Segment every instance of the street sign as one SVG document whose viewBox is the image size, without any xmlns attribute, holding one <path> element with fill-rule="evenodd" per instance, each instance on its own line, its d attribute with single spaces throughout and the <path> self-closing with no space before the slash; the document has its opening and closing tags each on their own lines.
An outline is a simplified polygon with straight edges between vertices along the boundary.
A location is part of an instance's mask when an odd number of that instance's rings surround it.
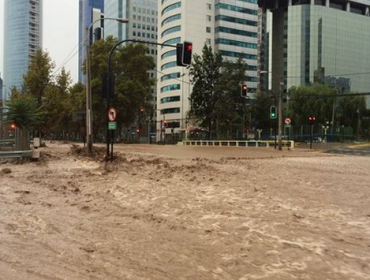
<svg viewBox="0 0 370 280">
<path fill-rule="evenodd" d="M 108 118 L 110 122 L 114 122 L 116 120 L 117 116 L 117 114 L 116 109 L 111 107 L 110 109 L 109 107 L 108 114 Z"/>
<path fill-rule="evenodd" d="M 285 121 L 284 119 L 285 124 L 291 124 L 291 119 L 289 118 L 285 118 Z"/>
<path fill-rule="evenodd" d="M 108 122 L 108 130 L 116 130 L 117 124 L 116 126 L 116 122 Z"/>
</svg>

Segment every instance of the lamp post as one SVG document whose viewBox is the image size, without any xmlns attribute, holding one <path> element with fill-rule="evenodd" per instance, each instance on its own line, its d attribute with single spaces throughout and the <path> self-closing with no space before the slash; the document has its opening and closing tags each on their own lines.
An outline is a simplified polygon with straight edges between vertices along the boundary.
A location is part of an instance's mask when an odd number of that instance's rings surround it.
<svg viewBox="0 0 370 280">
<path fill-rule="evenodd" d="M 327 143 L 327 131 L 330 127 L 329 124 L 330 124 L 328 120 L 326 123 L 327 124 L 322 126 L 322 127 L 324 131 L 324 138 L 323 142 L 326 143 Z"/>
<path fill-rule="evenodd" d="M 278 107 L 278 149 L 281 150 L 282 150 L 282 123 L 283 119 L 282 114 L 283 113 L 282 108 L 282 100 L 283 86 L 284 84 L 282 78 L 280 79 L 279 90 Z"/>
<path fill-rule="evenodd" d="M 283 90 L 284 82 L 282 76 L 280 79 L 279 85 L 278 100 L 277 104 L 278 124 L 278 149 L 281 150 L 282 150 L 282 135 L 283 123 L 283 119 L 282 112 L 283 114 L 282 105 Z M 276 104 L 276 96 L 274 92 L 269 90 L 274 96 L 275 102 L 275 106 Z M 271 72 L 264 71 L 260 71 L 260 74 L 267 74 Z M 276 139 L 275 141 L 275 148 L 276 146 Z M 276 134 L 275 132 L 275 136 L 276 138 Z"/>
<path fill-rule="evenodd" d="M 101 18 L 94 21 L 86 28 L 85 38 L 86 56 L 86 113 L 86 138 L 88 155 L 93 155 L 93 140 L 92 136 L 93 126 L 92 115 L 93 117 L 92 110 L 92 103 L 91 80 L 91 75 L 90 52 L 90 35 L 91 29 L 96 22 L 106 20 L 114 20 L 121 23 L 128 23 L 128 19 L 116 18 L 111 18 L 107 17 L 105 18 Z"/>
</svg>

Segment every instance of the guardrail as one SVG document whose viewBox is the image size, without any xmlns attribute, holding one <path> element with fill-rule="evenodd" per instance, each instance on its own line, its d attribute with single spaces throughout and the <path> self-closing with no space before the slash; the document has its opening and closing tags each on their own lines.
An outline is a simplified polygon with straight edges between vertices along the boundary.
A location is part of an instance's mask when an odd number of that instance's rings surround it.
<svg viewBox="0 0 370 280">
<path fill-rule="evenodd" d="M 210 146 L 231 147 L 267 147 L 267 148 L 275 146 L 275 141 L 253 140 L 184 140 L 181 142 L 179 142 L 179 145 L 190 146 Z M 292 149 L 294 148 L 294 141 L 290 140 L 288 141 L 283 139 L 282 143 L 282 147 L 284 147 Z M 276 147 L 278 145 L 276 142 Z"/>
<path fill-rule="evenodd" d="M 30 158 L 32 155 L 32 151 L 30 150 L 23 150 L 21 151 L 1 151 L 0 154 L 0 159 L 15 158 L 23 159 L 24 158 Z"/>
</svg>

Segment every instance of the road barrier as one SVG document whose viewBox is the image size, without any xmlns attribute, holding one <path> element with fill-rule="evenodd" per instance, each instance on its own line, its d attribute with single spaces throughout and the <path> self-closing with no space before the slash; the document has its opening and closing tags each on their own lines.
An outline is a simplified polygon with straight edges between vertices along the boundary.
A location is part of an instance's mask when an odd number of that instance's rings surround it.
<svg viewBox="0 0 370 280">
<path fill-rule="evenodd" d="M 210 146 L 231 147 L 267 147 L 267 148 L 275 146 L 275 141 L 253 140 L 184 140 L 181 142 L 179 142 L 179 145 L 188 146 Z M 284 147 L 292 149 L 294 148 L 294 141 L 289 140 L 289 141 L 285 140 L 283 141 L 282 142 L 282 147 Z M 278 148 L 278 143 L 276 143 L 276 148 L 277 146 Z"/>
<path fill-rule="evenodd" d="M 24 158 L 30 158 L 32 154 L 32 151 L 30 150 L 23 150 L 21 151 L 1 151 L 0 154 L 0 159 L 15 158 L 23 159 Z"/>
</svg>

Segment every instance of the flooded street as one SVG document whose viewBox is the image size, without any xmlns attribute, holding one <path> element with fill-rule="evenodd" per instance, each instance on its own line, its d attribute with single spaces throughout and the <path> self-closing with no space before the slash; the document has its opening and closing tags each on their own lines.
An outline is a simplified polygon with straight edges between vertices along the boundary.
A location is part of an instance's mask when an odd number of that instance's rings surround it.
<svg viewBox="0 0 370 280">
<path fill-rule="evenodd" d="M 104 145 L 99 148 L 95 159 L 87 158 L 80 147 L 64 144 L 50 144 L 42 150 L 42 158 L 37 162 L 14 163 L 9 161 L 0 164 L 0 279 L 194 279 L 287 280 L 294 279 L 361 280 L 370 279 L 370 159 L 366 157 L 327 154 L 322 152 L 295 149 L 279 151 L 272 148 L 220 147 L 195 147 L 148 145 L 114 145 L 116 159 L 111 163 L 104 163 Z"/>
</svg>

